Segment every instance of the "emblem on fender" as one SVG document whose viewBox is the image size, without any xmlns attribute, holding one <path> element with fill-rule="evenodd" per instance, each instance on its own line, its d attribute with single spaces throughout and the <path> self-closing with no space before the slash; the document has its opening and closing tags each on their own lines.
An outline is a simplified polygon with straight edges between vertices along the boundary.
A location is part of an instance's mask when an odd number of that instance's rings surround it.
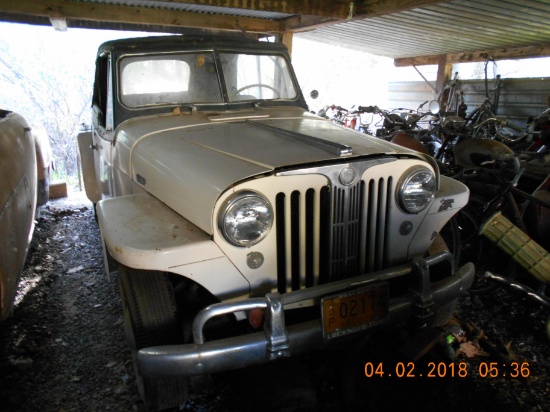
<svg viewBox="0 0 550 412">
<path fill-rule="evenodd" d="M 454 202 L 454 199 L 443 199 L 439 202 L 441 203 L 438 211 L 439 212 L 448 210 L 453 207 L 452 206 Z"/>
</svg>

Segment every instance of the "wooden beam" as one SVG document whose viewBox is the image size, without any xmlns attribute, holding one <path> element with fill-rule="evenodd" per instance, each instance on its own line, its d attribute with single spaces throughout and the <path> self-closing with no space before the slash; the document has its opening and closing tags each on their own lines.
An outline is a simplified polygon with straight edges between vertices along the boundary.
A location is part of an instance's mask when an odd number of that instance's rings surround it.
<svg viewBox="0 0 550 412">
<path fill-rule="evenodd" d="M 494 60 L 519 59 L 550 56 L 550 44 L 545 45 L 531 46 L 516 48 L 508 48 L 471 52 L 456 53 L 452 54 L 447 54 L 447 64 L 451 64 L 473 62 L 482 62 L 490 58 Z M 433 55 L 429 56 L 424 56 L 405 58 L 400 58 L 394 59 L 394 65 L 397 67 L 428 65 L 438 64 L 441 55 Z"/>
<path fill-rule="evenodd" d="M 385 15 L 428 6 L 436 4 L 449 2 L 453 0 L 365 0 L 355 5 L 355 13 L 354 17 L 363 19 L 366 18 L 377 17 Z"/>
<path fill-rule="evenodd" d="M 269 12 L 280 13 L 292 15 L 307 15 L 340 19 L 344 19 L 348 16 L 351 0 L 252 0 L 171 0 L 172 3 L 190 4 L 204 6 L 220 7 Z"/>
<path fill-rule="evenodd" d="M 345 20 L 326 17 L 308 16 L 302 15 L 289 18 L 281 22 L 282 30 L 285 32 L 299 32 L 311 30 L 322 27 L 335 24 L 344 22 Z"/>
<path fill-rule="evenodd" d="M 348 1 L 346 9 L 341 11 L 338 15 L 327 15 L 311 13 L 299 13 L 300 16 L 287 19 L 284 23 L 283 29 L 286 31 L 292 31 L 297 32 L 304 31 L 352 20 L 364 20 L 372 18 L 400 12 L 441 3 L 445 3 L 453 0 L 364 0 L 362 1 Z M 307 19 L 312 16 L 319 17 L 326 17 L 323 19 Z"/>
<path fill-rule="evenodd" d="M 279 21 L 250 17 L 240 17 L 228 15 L 186 12 L 134 5 L 126 6 L 112 4 L 79 2 L 67 0 L 43 0 L 39 1 L 3 0 L 0 3 L 0 12 L 47 17 L 106 22 L 133 24 L 156 25 L 171 27 L 186 27 L 237 31 L 242 30 L 254 33 L 277 33 L 308 30 L 330 24 L 334 24 L 347 19 L 363 19 L 443 2 L 450 0 L 364 0 L 360 1 L 340 0 L 171 0 L 172 3 L 192 4 L 206 6 L 232 8 L 289 14 L 295 17 Z"/>
<path fill-rule="evenodd" d="M 289 14 L 293 15 L 325 17 L 336 19 L 345 19 L 355 17 L 362 18 L 379 16 L 434 4 L 447 2 L 451 0 L 364 0 L 360 1 L 344 0 L 243 0 L 171 0 L 172 3 L 177 3 L 207 6 L 232 8 Z"/>
<path fill-rule="evenodd" d="M 120 6 L 109 4 L 86 3 L 62 0 L 25 1 L 17 0 L 1 0 L 0 5 L 0 12 L 23 14 L 38 16 L 71 19 L 134 24 L 157 25 L 172 27 L 187 27 L 236 31 L 243 30 L 254 33 L 274 33 L 281 32 L 281 26 L 279 22 L 266 19 L 193 13 L 159 9 L 139 6 Z"/>
</svg>

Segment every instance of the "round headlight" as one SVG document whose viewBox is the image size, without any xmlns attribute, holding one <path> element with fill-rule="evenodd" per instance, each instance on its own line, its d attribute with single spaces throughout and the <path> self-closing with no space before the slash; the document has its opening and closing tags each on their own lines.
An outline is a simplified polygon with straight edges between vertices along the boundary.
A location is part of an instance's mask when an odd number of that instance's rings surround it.
<svg viewBox="0 0 550 412">
<path fill-rule="evenodd" d="M 269 202 L 256 193 L 247 191 L 243 192 L 239 192 L 230 197 L 220 211 L 219 220 L 219 227 L 225 239 L 233 245 L 246 247 L 256 244 L 262 240 L 270 231 L 273 221 L 273 213 Z"/>
<path fill-rule="evenodd" d="M 399 196 L 399 203 L 401 207 L 405 212 L 415 214 L 419 213 L 427 208 L 433 200 L 436 189 L 436 181 L 433 172 L 425 168 L 416 168 L 406 174 L 400 185 Z"/>
</svg>

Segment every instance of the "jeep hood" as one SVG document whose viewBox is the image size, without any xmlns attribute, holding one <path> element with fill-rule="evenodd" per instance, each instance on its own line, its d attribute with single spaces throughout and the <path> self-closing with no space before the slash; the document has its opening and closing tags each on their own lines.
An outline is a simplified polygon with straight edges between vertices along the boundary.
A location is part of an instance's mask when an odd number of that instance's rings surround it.
<svg viewBox="0 0 550 412">
<path fill-rule="evenodd" d="M 117 145 L 120 156 L 117 167 L 126 170 L 137 184 L 208 233 L 212 233 L 212 214 L 219 195 L 245 179 L 272 172 L 278 169 L 291 168 L 331 161 L 349 162 L 358 157 L 404 153 L 410 154 L 415 152 L 334 124 L 328 120 L 313 116 L 302 110 L 277 109 L 273 111 L 238 113 L 210 116 L 199 113 L 188 115 L 154 117 L 133 120 L 122 125 L 117 134 Z"/>
</svg>

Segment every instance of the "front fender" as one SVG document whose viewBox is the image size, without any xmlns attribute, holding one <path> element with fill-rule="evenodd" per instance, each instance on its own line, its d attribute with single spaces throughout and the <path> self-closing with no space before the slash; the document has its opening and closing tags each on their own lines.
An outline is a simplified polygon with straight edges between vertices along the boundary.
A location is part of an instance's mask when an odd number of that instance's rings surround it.
<svg viewBox="0 0 550 412">
<path fill-rule="evenodd" d="M 188 277 L 208 290 L 222 300 L 248 295 L 249 285 L 247 281 L 211 239 L 210 236 L 152 196 L 145 193 L 101 200 L 97 204 L 97 214 L 101 232 L 107 251 L 119 264 L 138 269 L 170 272 Z"/>
<path fill-rule="evenodd" d="M 423 222 L 416 234 L 410 248 L 410 255 L 419 255 L 425 251 L 419 249 L 415 250 L 414 247 L 428 243 L 429 244 L 433 241 L 436 234 L 440 232 L 444 225 L 461 209 L 468 203 L 469 197 L 469 188 L 461 182 L 445 176 L 440 176 L 440 188 L 436 193 L 435 197 Z"/>
</svg>

